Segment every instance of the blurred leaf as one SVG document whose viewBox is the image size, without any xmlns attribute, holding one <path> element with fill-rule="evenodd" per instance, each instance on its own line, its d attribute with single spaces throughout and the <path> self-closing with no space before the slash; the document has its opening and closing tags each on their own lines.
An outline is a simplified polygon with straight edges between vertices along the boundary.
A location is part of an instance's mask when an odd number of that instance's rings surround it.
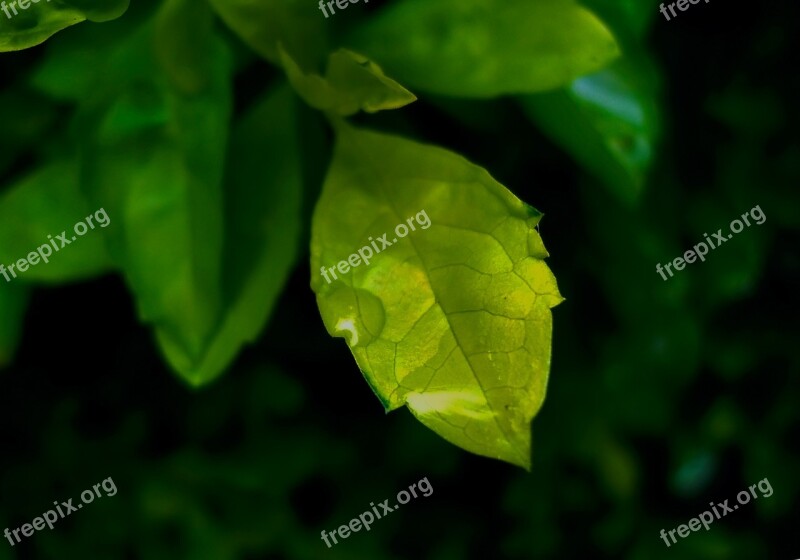
<svg viewBox="0 0 800 560">
<path fill-rule="evenodd" d="M 74 225 L 97 211 L 99 207 L 91 207 L 79 187 L 77 163 L 69 161 L 56 161 L 40 168 L 25 177 L 0 197 L 0 263 L 8 264 L 15 263 L 42 246 L 50 246 L 51 254 L 47 263 L 40 259 L 36 265 L 31 265 L 25 272 L 17 272 L 18 281 L 40 281 L 59 282 L 82 279 L 103 273 L 111 267 L 111 261 L 106 250 L 104 236 L 107 227 L 114 228 L 115 216 L 107 211 L 110 222 L 108 226 L 91 229 L 77 240 L 69 239 L 75 237 Z M 66 232 L 66 238 L 70 245 L 57 251 L 51 248 L 49 235 L 61 247 L 56 238 L 61 232 Z"/>
<path fill-rule="evenodd" d="M 361 110 L 372 113 L 382 110 L 400 108 L 416 100 L 415 96 L 395 81 L 385 76 L 381 69 L 366 57 L 345 49 L 341 49 L 330 55 L 325 78 L 315 74 L 305 74 L 290 56 L 281 48 L 280 53 L 284 68 L 293 87 L 308 104 L 317 109 L 345 116 L 351 115 Z"/>
<path fill-rule="evenodd" d="M 694 196 L 693 204 L 686 209 L 689 232 L 682 251 L 690 250 L 697 243 L 707 244 L 705 236 L 710 236 L 714 246 L 701 262 L 697 261 L 679 273 L 695 275 L 695 285 L 704 309 L 712 309 L 752 293 L 757 289 L 768 255 L 766 250 L 771 230 L 771 208 L 759 205 L 755 215 L 763 219 L 760 226 L 749 213 L 756 207 L 741 206 L 735 209 L 730 203 L 722 205 L 721 201 L 722 193 L 717 195 L 700 193 Z M 735 150 L 728 153 L 738 157 L 738 161 L 726 164 L 734 168 L 728 171 L 731 175 L 731 180 L 736 180 L 734 171 L 738 171 L 742 177 L 752 176 L 753 172 L 745 161 L 747 155 Z M 735 235 L 731 230 L 731 223 L 738 219 L 743 229 Z M 725 240 L 724 245 L 713 237 L 715 232 L 720 232 Z M 746 227 L 742 221 L 742 214 L 747 215 L 750 225 Z M 750 203 L 758 201 L 752 197 Z"/>
<path fill-rule="evenodd" d="M 281 64 L 279 49 L 280 44 L 304 70 L 313 70 L 322 62 L 327 49 L 327 26 L 322 15 L 318 13 L 309 2 L 298 0 L 208 0 L 214 9 L 230 28 L 247 44 L 261 56 L 277 65 Z"/>
<path fill-rule="evenodd" d="M 37 64 L 28 69 L 26 81 L 32 88 L 52 99 L 80 103 L 92 98 L 98 85 L 98 79 L 110 82 L 109 76 L 102 74 L 125 69 L 104 68 L 108 55 L 130 38 L 147 20 L 151 19 L 156 9 L 155 3 L 161 4 L 161 0 L 138 0 L 125 14 L 122 18 L 99 25 L 76 26 L 67 33 L 58 34 L 41 47 L 44 52 Z"/>
<path fill-rule="evenodd" d="M 214 32 L 215 20 L 213 11 L 204 2 L 198 6 L 191 0 L 171 0 L 164 3 L 155 20 L 154 46 L 157 59 L 170 85 L 176 93 L 188 96 L 198 95 L 212 88 L 214 78 L 220 79 L 220 75 L 215 75 L 215 66 L 220 65 L 215 58 L 217 53 L 219 39 Z"/>
<path fill-rule="evenodd" d="M 365 377 L 388 411 L 406 405 L 422 423 L 461 448 L 528 468 L 530 463 L 530 422 L 543 402 L 550 362 L 551 308 L 561 301 L 554 277 L 542 260 L 548 255 L 535 228 L 542 214 L 524 204 L 482 169 L 450 151 L 386 135 L 353 129 L 341 123 L 333 162 L 312 222 L 312 284 L 326 329 L 333 336 L 349 336 L 347 341 Z M 321 266 L 335 265 L 385 232 L 391 248 L 371 258 L 362 250 L 365 265 L 328 284 L 319 271 Z M 400 241 L 394 225 L 415 221 L 422 228 Z"/>
<path fill-rule="evenodd" d="M 12 360 L 23 329 L 24 316 L 29 298 L 29 288 L 19 283 L 8 283 L 4 277 L 0 277 L 0 369 L 10 364 Z"/>
<path fill-rule="evenodd" d="M 0 121 L 3 127 L 3 132 L 0 136 L 0 173 L 5 172 L 6 168 L 12 164 L 16 158 L 34 146 L 40 141 L 41 137 L 54 122 L 57 112 L 55 105 L 42 97 L 24 88 L 14 88 L 0 92 Z M 0 191 L 6 186 L 2 184 Z"/>
<path fill-rule="evenodd" d="M 4 3 L 1 8 L 6 18 L 0 17 L 0 52 L 17 51 L 38 45 L 59 31 L 86 20 L 101 22 L 118 18 L 127 10 L 130 0 L 69 0 L 52 2 L 39 0 L 36 4 L 31 0 L 20 0 L 14 7 L 13 2 Z M 25 10 L 20 4 L 25 1 L 28 6 Z"/>
<path fill-rule="evenodd" d="M 391 4 L 354 35 L 354 44 L 378 62 L 400 81 L 418 89 L 451 96 L 484 98 L 513 93 L 532 93 L 561 87 L 579 76 L 599 70 L 619 54 L 615 39 L 602 22 L 586 9 L 569 0 L 506 0 L 499 2 L 484 0 L 408 0 Z"/>
<path fill-rule="evenodd" d="M 766 138 L 780 130 L 787 117 L 787 112 L 783 105 L 781 97 L 775 92 L 763 89 L 759 90 L 751 89 L 744 85 L 735 85 L 711 94 L 705 104 L 707 112 L 733 130 L 741 133 L 743 137 L 751 136 L 758 139 Z"/>
<path fill-rule="evenodd" d="M 657 100 L 643 60 L 633 61 L 627 58 L 595 74 L 577 79 L 563 90 L 524 97 L 522 102 L 526 111 L 539 128 L 600 180 L 617 196 L 626 203 L 633 203 L 640 195 L 655 154 L 655 144 L 659 129 Z"/>
<path fill-rule="evenodd" d="M 192 5 L 188 0 L 170 0 L 158 14 L 155 33 L 148 27 L 123 44 L 110 60 L 110 69 L 86 117 L 97 130 L 85 153 L 85 183 L 93 199 L 119 218 L 119 227 L 112 232 L 110 247 L 136 297 L 141 318 L 155 325 L 158 338 L 173 362 L 199 367 L 219 318 L 223 233 L 223 200 L 221 187 L 231 105 L 230 82 L 230 58 L 221 41 L 213 40 L 213 20 L 191 13 L 205 5 Z M 192 44 L 198 52 L 188 54 Z"/>
<path fill-rule="evenodd" d="M 285 86 L 264 99 L 237 127 L 232 138 L 225 193 L 228 219 L 223 262 L 224 315 L 202 358 L 194 363 L 188 361 L 180 348 L 174 347 L 168 337 L 161 337 L 161 343 L 171 364 L 195 385 L 210 381 L 227 367 L 245 343 L 254 340 L 266 323 L 295 261 L 299 244 L 300 229 L 301 179 L 291 91 Z"/>
<path fill-rule="evenodd" d="M 38 65 L 33 69 L 30 81 L 32 86 L 54 98 L 61 100 L 79 101 L 86 95 L 96 78 L 97 68 L 107 54 L 93 45 L 83 45 L 82 49 L 74 47 L 49 49 L 42 63 Z"/>
<path fill-rule="evenodd" d="M 122 16 L 127 10 L 131 0 L 61 0 L 64 2 L 71 5 L 80 10 L 85 14 L 87 20 L 94 22 L 104 22 L 113 20 Z"/>
</svg>

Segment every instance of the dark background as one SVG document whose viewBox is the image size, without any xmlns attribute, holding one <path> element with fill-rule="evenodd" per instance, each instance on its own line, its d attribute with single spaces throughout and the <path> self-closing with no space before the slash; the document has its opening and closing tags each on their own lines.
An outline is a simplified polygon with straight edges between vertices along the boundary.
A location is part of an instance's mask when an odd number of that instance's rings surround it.
<svg viewBox="0 0 800 560">
<path fill-rule="evenodd" d="M 446 146 L 483 166 L 519 197 L 545 213 L 540 230 L 565 302 L 554 309 L 553 355 L 548 398 L 533 424 L 532 473 L 461 451 L 427 430 L 404 409 L 385 416 L 342 340 L 327 337 L 309 285 L 308 255 L 302 256 L 264 333 L 219 381 L 194 391 L 167 369 L 122 280 L 115 276 L 34 291 L 14 364 L 0 373 L 0 529 L 17 527 L 110 476 L 119 490 L 13 547 L 0 540 L 0 558 L 297 559 L 337 558 L 514 559 L 599 558 L 776 559 L 800 557 L 797 535 L 800 422 L 797 311 L 800 156 L 796 59 L 800 14 L 796 3 L 713 3 L 696 5 L 668 23 L 656 13 L 648 43 L 662 69 L 663 136 L 640 204 L 625 206 L 536 129 L 513 99 L 452 103 L 452 112 L 440 109 L 449 100 L 425 98 L 401 111 L 355 118 L 356 122 Z M 320 530 L 330 531 L 425 476 L 435 490 L 329 550 L 320 539 Z M 654 270 L 758 204 L 767 218 L 664 282 Z M 668 549 L 658 535 L 681 524 L 766 477 L 774 490 Z M 236 75 L 238 113 L 278 75 L 253 62 Z M 3 87 L 20 82 L 43 56 L 40 48 L 0 57 Z M 0 167 L 2 185 L 37 162 L 24 152 Z M 65 125 L 71 109 L 56 105 L 42 136 Z M 316 192 L 306 192 L 305 231 Z M 329 144 L 311 174 L 323 175 Z M 457 119 L 454 114 L 491 115 L 491 119 Z M 304 110 L 304 119 L 320 119 L 313 111 Z"/>
</svg>

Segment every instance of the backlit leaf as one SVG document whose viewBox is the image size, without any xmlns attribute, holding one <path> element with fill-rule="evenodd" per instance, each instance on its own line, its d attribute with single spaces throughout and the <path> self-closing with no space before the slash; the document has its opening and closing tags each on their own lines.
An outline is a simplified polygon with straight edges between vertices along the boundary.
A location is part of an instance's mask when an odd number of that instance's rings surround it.
<svg viewBox="0 0 800 560">
<path fill-rule="evenodd" d="M 414 95 L 399 84 L 386 76 L 381 69 L 366 57 L 345 49 L 341 49 L 330 55 L 325 77 L 304 73 L 289 55 L 281 48 L 281 58 L 289 79 L 295 89 L 308 104 L 317 109 L 345 116 L 351 115 L 361 110 L 371 113 L 382 110 L 399 108 L 417 100 Z"/>
<path fill-rule="evenodd" d="M 446 150 L 387 135 L 353 129 L 341 123 L 333 161 L 312 222 L 312 284 L 328 333 L 346 338 L 361 371 L 388 411 L 405 405 L 424 424 L 465 450 L 528 467 L 530 462 L 530 422 L 544 400 L 550 361 L 552 323 L 550 308 L 562 301 L 554 277 L 542 259 L 548 256 L 536 227 L 542 215 L 516 198 L 483 169 Z M 341 270 L 326 270 L 330 283 L 322 275 L 321 267 L 335 267 L 375 239 L 377 249 L 384 231 L 391 246 L 343 274 Z M 402 223 L 416 225 L 405 237 L 394 226 Z"/>
</svg>

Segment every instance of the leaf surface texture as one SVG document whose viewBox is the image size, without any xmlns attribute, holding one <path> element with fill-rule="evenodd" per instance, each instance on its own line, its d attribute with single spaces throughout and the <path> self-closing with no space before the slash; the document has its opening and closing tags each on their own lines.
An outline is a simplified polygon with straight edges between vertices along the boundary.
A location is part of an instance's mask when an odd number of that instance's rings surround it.
<svg viewBox="0 0 800 560">
<path fill-rule="evenodd" d="M 562 300 L 553 276 L 543 260 L 548 255 L 536 228 L 542 214 L 522 202 L 478 166 L 449 151 L 392 136 L 355 129 L 341 123 L 334 156 L 312 223 L 312 284 L 325 325 L 330 335 L 345 337 L 361 371 L 388 411 L 405 405 L 424 424 L 454 444 L 475 453 L 530 467 L 530 421 L 543 403 L 549 370 L 552 323 L 550 309 Z M 321 275 L 320 266 L 332 267 L 386 232 L 391 246 L 329 283 Z M 395 226 L 423 212 L 430 218 L 424 230 L 425 217 L 415 222 L 416 230 L 398 240 Z"/>
</svg>

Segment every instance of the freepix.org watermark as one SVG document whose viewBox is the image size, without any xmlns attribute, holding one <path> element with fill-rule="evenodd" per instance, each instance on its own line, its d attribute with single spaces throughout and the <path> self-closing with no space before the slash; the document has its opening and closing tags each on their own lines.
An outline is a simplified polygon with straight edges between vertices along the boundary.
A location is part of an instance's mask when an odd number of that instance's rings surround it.
<svg viewBox="0 0 800 560">
<path fill-rule="evenodd" d="M 66 229 L 54 239 L 48 234 L 49 243 L 42 244 L 38 249 L 29 253 L 26 258 L 22 258 L 7 267 L 0 262 L 0 272 L 5 278 L 6 282 L 10 282 L 12 278 L 17 278 L 17 272 L 21 273 L 27 271 L 30 266 L 35 266 L 40 262 L 49 263 L 49 259 L 53 254 L 53 249 L 57 252 L 77 240 L 77 236 L 84 236 L 90 229 L 95 229 L 95 219 L 100 227 L 105 228 L 111 223 L 105 209 L 101 208 L 92 215 L 85 217 L 86 223 L 80 221 L 74 225 L 73 230 L 75 234 L 69 240 Z"/>
<path fill-rule="evenodd" d="M 25 523 L 19 528 L 11 530 L 7 528 L 3 531 L 5 535 L 12 547 L 21 542 L 19 532 L 24 537 L 29 537 L 34 534 L 34 530 L 43 530 L 46 525 L 49 529 L 53 529 L 54 524 L 59 520 L 82 508 L 84 504 L 88 504 L 94 501 L 95 497 L 101 498 L 100 487 L 105 491 L 105 496 L 110 497 L 116 495 L 117 489 L 113 480 L 110 477 L 82 492 L 80 498 L 83 503 L 72 505 L 73 499 L 71 498 L 65 502 L 54 501 L 57 510 L 48 510 L 42 516 L 34 518 L 31 523 Z"/>
<path fill-rule="evenodd" d="M 389 498 L 378 504 L 381 509 L 381 513 L 373 502 L 369 502 L 372 507 L 372 511 L 367 510 L 357 517 L 352 519 L 347 525 L 342 525 L 335 531 L 327 532 L 322 529 L 321 538 L 330 549 L 331 545 L 329 538 L 333 540 L 333 544 L 338 544 L 337 535 L 344 540 L 349 537 L 351 533 L 359 532 L 363 527 L 369 532 L 371 524 L 377 519 L 380 519 L 400 507 L 398 504 L 389 505 Z M 433 493 L 433 489 L 427 478 L 424 478 L 408 487 L 408 491 L 402 490 L 397 494 L 396 498 L 399 504 L 406 504 L 410 501 L 412 496 L 418 498 L 417 489 L 423 497 L 428 497 Z"/>
<path fill-rule="evenodd" d="M 31 3 L 36 4 L 41 0 L 14 0 L 7 5 L 6 1 L 4 1 L 0 4 L 0 8 L 4 12 L 8 19 L 12 19 L 12 15 L 9 11 L 9 7 L 14 16 L 18 15 L 19 12 L 17 11 L 16 6 L 18 3 L 20 10 L 27 10 L 31 5 Z M 48 4 L 51 0 L 47 0 Z"/>
<path fill-rule="evenodd" d="M 766 221 L 766 217 L 758 204 L 749 211 L 741 215 L 741 220 L 735 218 L 729 225 L 731 232 L 726 237 L 720 228 L 713 235 L 713 240 L 704 232 L 705 242 L 702 241 L 695 245 L 692 250 L 686 251 L 683 256 L 677 258 L 663 266 L 659 263 L 656 267 L 656 272 L 661 275 L 664 281 L 668 279 L 664 272 L 665 269 L 670 278 L 674 275 L 670 268 L 674 267 L 676 271 L 683 270 L 686 264 L 693 264 L 697 258 L 704 262 L 709 249 L 715 249 L 732 238 L 734 234 L 738 234 L 743 230 L 745 226 L 751 227 L 750 217 L 754 220 L 754 224 L 761 225 Z"/>
<path fill-rule="evenodd" d="M 738 504 L 734 504 L 732 508 L 728 506 L 728 499 L 715 505 L 712 501 L 708 504 L 712 506 L 712 511 L 706 511 L 700 514 L 698 518 L 691 518 L 688 523 L 680 525 L 675 529 L 669 531 L 661 530 L 660 535 L 668 548 L 672 545 L 666 537 L 669 535 L 673 545 L 677 542 L 674 535 L 677 531 L 678 537 L 685 538 L 695 531 L 699 531 L 701 525 L 708 531 L 715 518 L 718 520 L 730 513 L 732 513 L 742 505 L 749 503 L 751 496 L 755 499 L 759 497 L 755 491 L 756 487 L 761 493 L 761 497 L 768 498 L 774 493 L 770 483 L 766 477 L 756 484 L 750 485 L 749 490 L 743 490 L 737 494 Z"/>
<path fill-rule="evenodd" d="M 405 238 L 409 233 L 409 231 L 416 231 L 414 221 L 424 230 L 431 226 L 431 222 L 425 210 L 422 210 L 413 217 L 407 219 L 405 223 L 401 223 L 396 226 L 394 232 L 396 236 L 391 242 L 387 238 L 389 234 L 385 233 L 375 241 L 370 235 L 369 240 L 372 245 L 366 245 L 360 249 L 355 253 L 351 254 L 346 261 L 342 260 L 334 267 L 321 267 L 321 274 L 329 285 L 331 282 L 328 273 L 332 276 L 334 280 L 337 280 L 336 269 L 343 275 L 349 272 L 351 267 L 354 268 L 360 266 L 360 264 L 368 265 L 372 257 L 397 242 L 399 238 Z"/>
</svg>

